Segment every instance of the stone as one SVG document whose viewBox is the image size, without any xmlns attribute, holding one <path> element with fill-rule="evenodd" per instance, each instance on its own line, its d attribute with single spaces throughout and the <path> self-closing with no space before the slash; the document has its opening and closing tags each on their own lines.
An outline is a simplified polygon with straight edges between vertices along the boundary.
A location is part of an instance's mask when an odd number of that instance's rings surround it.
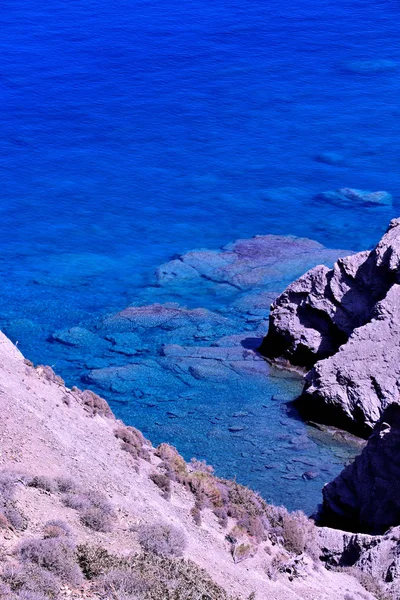
<svg viewBox="0 0 400 600">
<path fill-rule="evenodd" d="M 320 472 L 315 470 L 308 470 L 302 474 L 302 478 L 305 480 L 312 480 L 317 478 L 320 476 Z"/>
<path fill-rule="evenodd" d="M 372 534 L 383 534 L 391 527 L 400 525 L 400 405 L 393 404 L 384 411 L 381 421 L 377 424 L 362 453 L 331 482 L 323 488 L 323 504 L 320 516 L 320 523 L 353 531 Z"/>
<path fill-rule="evenodd" d="M 336 426 L 367 437 L 387 406 L 393 402 L 400 402 L 400 364 L 398 360 L 398 348 L 400 344 L 400 235 L 400 219 L 394 219 L 380 242 L 371 252 L 363 252 L 338 260 L 332 270 L 322 266 L 315 267 L 289 286 L 271 307 L 269 331 L 260 348 L 261 353 L 274 361 L 311 370 L 306 376 L 300 406 L 307 418 Z"/>
</svg>

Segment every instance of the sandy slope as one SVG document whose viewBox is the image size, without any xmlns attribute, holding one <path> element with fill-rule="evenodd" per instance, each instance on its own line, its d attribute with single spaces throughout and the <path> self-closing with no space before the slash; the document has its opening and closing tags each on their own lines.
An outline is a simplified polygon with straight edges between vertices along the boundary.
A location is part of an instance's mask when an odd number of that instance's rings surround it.
<svg viewBox="0 0 400 600">
<path fill-rule="evenodd" d="M 207 513 L 201 528 L 195 525 L 189 512 L 193 504 L 193 497 L 179 485 L 175 483 L 171 501 L 163 500 L 156 485 L 147 477 L 152 465 L 140 459 L 140 474 L 135 473 L 132 456 L 120 449 L 120 441 L 113 436 L 117 423 L 113 418 L 90 416 L 74 393 L 58 383 L 47 380 L 43 372 L 28 365 L 16 347 L 0 332 L 0 468 L 14 470 L 33 475 L 42 474 L 53 476 L 68 475 L 87 487 L 100 489 L 107 494 L 118 512 L 118 524 L 112 533 L 94 533 L 81 525 L 76 512 L 62 505 L 58 497 L 38 489 L 19 485 L 18 500 L 29 520 L 29 528 L 21 536 L 31 536 L 39 531 L 45 522 L 51 518 L 61 518 L 71 524 L 79 540 L 100 544 L 118 554 L 128 554 L 139 547 L 134 534 L 129 528 L 136 523 L 166 521 L 176 524 L 185 529 L 189 542 L 186 555 L 208 571 L 212 578 L 229 592 L 239 594 L 246 598 L 254 590 L 258 599 L 293 600 L 300 597 L 309 600 L 342 600 L 349 591 L 358 599 L 370 597 L 353 578 L 346 575 L 328 572 L 322 568 L 313 571 L 306 579 L 290 582 L 283 576 L 276 582 L 269 581 L 264 572 L 268 557 L 262 548 L 254 558 L 234 564 L 222 529 L 211 512 Z M 8 530 L 0 530 L 0 535 L 9 552 L 18 540 L 18 534 Z M 153 456 L 151 460 L 155 464 L 160 460 Z"/>
</svg>

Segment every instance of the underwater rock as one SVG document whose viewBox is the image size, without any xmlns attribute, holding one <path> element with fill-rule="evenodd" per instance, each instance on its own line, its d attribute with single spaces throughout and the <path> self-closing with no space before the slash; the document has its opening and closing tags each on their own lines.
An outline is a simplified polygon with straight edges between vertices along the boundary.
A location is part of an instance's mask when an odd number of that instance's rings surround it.
<svg viewBox="0 0 400 600">
<path fill-rule="evenodd" d="M 350 61 L 346 62 L 344 66 L 347 71 L 358 74 L 376 74 L 383 73 L 397 69 L 399 65 L 399 63 L 395 61 L 387 59 L 377 59 L 373 60 L 360 60 Z"/>
<path fill-rule="evenodd" d="M 98 324 L 98 330 L 115 333 L 122 333 L 131 332 L 143 329 L 156 329 L 175 330 L 190 325 L 199 328 L 230 323 L 227 319 L 221 316 L 202 308 L 190 309 L 183 308 L 174 303 L 169 303 L 165 304 L 155 304 L 143 306 L 131 306 L 116 314 L 106 317 Z"/>
<path fill-rule="evenodd" d="M 100 390 L 110 390 L 122 394 L 130 394 L 135 397 L 152 396 L 162 396 L 166 389 L 169 394 L 177 394 L 183 391 L 185 387 L 183 383 L 176 378 L 173 374 L 168 371 L 163 369 L 156 361 L 150 360 L 143 360 L 133 364 L 125 365 L 92 370 L 83 377 L 83 382 L 96 385 Z"/>
<path fill-rule="evenodd" d="M 53 333 L 51 337 L 53 341 L 70 346 L 78 348 L 83 347 L 92 347 L 95 345 L 110 346 L 99 337 L 87 329 L 82 327 L 76 326 L 78 327 L 73 327 Z"/>
<path fill-rule="evenodd" d="M 374 192 L 350 188 L 342 188 L 338 190 L 323 192 L 314 197 L 314 200 L 328 203 L 342 207 L 346 207 L 363 206 L 367 207 L 376 206 L 392 206 L 393 199 L 391 194 L 385 191 L 380 191 Z"/>
<path fill-rule="evenodd" d="M 381 420 L 376 426 L 360 456 L 356 457 L 353 463 L 346 467 L 339 476 L 323 488 L 323 505 L 320 517 L 321 523 L 347 530 L 373 534 L 383 534 L 391 527 L 400 525 L 400 503 L 399 498 L 400 476 L 400 405 L 392 404 L 384 412 Z"/>
<path fill-rule="evenodd" d="M 289 187 L 288 186 L 284 187 L 268 188 L 261 191 L 261 197 L 265 200 L 275 202 L 281 202 L 286 204 L 289 199 L 293 200 L 304 201 L 309 195 L 308 190 L 301 188 L 293 187 Z"/>
<path fill-rule="evenodd" d="M 344 159 L 343 155 L 340 154 L 335 152 L 324 152 L 315 156 L 315 160 L 318 162 L 334 166 L 337 165 L 341 165 L 343 164 L 345 159 Z"/>
<path fill-rule="evenodd" d="M 321 266 L 314 268 L 288 287 L 272 306 L 269 331 L 261 346 L 261 352 L 273 360 L 307 368 L 315 367 L 307 375 L 300 405 L 304 412 L 313 420 L 332 424 L 366 436 L 390 402 L 399 402 L 400 368 L 398 361 L 398 347 L 400 343 L 400 288 L 398 284 L 400 267 L 400 219 L 394 219 L 380 242 L 372 252 L 363 252 L 338 260 L 331 270 Z"/>
<path fill-rule="evenodd" d="M 114 352 L 128 356 L 133 356 L 141 353 L 147 349 L 144 343 L 142 338 L 138 335 L 134 333 L 129 332 L 127 333 L 118 333 L 105 336 L 105 339 L 110 341 L 114 345 L 109 349 Z"/>
<path fill-rule="evenodd" d="M 200 250 L 187 253 L 172 261 L 161 266 L 156 273 L 158 283 L 163 286 L 170 285 L 172 281 L 178 284 L 181 276 L 184 281 L 187 277 L 187 271 L 181 271 L 178 262 L 190 267 L 197 272 L 197 279 L 199 283 L 207 282 L 215 287 L 225 284 L 231 286 L 234 291 L 251 290 L 254 295 L 254 288 L 274 284 L 274 290 L 279 289 L 288 278 L 289 274 L 300 273 L 306 269 L 312 264 L 321 263 L 331 263 L 336 260 L 340 251 L 327 249 L 317 242 L 304 238 L 286 236 L 267 235 L 259 236 L 246 240 L 239 240 L 226 246 L 220 251 L 212 251 Z M 191 279 L 195 278 L 192 272 Z"/>
</svg>

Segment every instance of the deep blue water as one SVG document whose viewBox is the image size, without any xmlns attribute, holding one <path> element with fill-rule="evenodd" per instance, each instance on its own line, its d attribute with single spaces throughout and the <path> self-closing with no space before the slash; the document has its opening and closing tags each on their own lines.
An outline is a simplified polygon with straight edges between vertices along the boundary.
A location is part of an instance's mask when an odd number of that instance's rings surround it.
<svg viewBox="0 0 400 600">
<path fill-rule="evenodd" d="M 150 280 L 155 267 L 175 254 L 197 247 L 216 248 L 239 237 L 270 233 L 308 236 L 330 247 L 364 249 L 378 240 L 391 217 L 398 216 L 400 199 L 399 147 L 400 119 L 400 34 L 398 26 L 398 3 L 393 1 L 312 0 L 260 2 L 160 1 L 48 0 L 43 6 L 29 0 L 4 0 L 1 11 L 1 86 L 2 96 L 0 240 L 0 324 L 34 362 L 50 362 L 72 384 L 72 372 L 47 339 L 54 330 L 128 306 Z M 312 200 L 318 192 L 345 187 L 390 191 L 394 198 L 394 208 L 341 208 Z M 184 426 L 170 437 L 189 454 L 195 454 Z M 309 493 L 306 488 L 298 504 L 307 508 L 317 503 L 318 483 Z M 287 495 L 284 479 L 273 498 L 294 506 L 297 500 Z M 315 159 L 324 151 L 340 154 L 339 164 L 326 164 Z M 238 479 L 257 485 L 248 475 L 248 465 L 235 466 Z M 152 431 L 144 411 L 135 414 L 135 423 Z M 210 460 L 219 450 L 206 444 L 201 454 Z M 292 194 L 270 191 L 282 187 L 297 188 Z M 223 450 L 215 463 L 224 475 Z M 231 477 L 233 466 L 224 470 Z"/>
</svg>

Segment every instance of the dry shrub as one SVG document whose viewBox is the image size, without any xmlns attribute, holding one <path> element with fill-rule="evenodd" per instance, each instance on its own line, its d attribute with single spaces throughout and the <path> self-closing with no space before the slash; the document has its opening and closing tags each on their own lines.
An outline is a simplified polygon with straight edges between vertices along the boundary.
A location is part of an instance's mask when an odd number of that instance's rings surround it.
<svg viewBox="0 0 400 600">
<path fill-rule="evenodd" d="M 156 472 L 152 472 L 149 477 L 160 489 L 163 493 L 162 495 L 165 499 L 169 500 L 171 496 L 171 482 L 166 474 Z"/>
<path fill-rule="evenodd" d="M 90 580 L 98 577 L 108 572 L 112 569 L 116 569 L 122 564 L 123 560 L 116 556 L 109 554 L 107 550 L 103 547 L 86 544 L 83 544 L 78 546 L 76 551 L 78 562 L 82 571 L 86 578 Z"/>
<path fill-rule="evenodd" d="M 18 557 L 22 563 L 31 563 L 45 569 L 58 577 L 63 581 L 75 586 L 82 582 L 82 575 L 76 561 L 75 550 L 75 546 L 69 539 L 62 537 L 63 538 L 33 539 L 23 540 L 18 546 L 16 551 Z"/>
<path fill-rule="evenodd" d="M 41 376 L 45 378 L 47 381 L 51 382 L 56 383 L 59 385 L 64 386 L 65 384 L 64 380 L 54 372 L 54 371 L 50 366 L 38 365 L 36 368 L 36 372 Z"/>
<path fill-rule="evenodd" d="M 7 584 L 2 581 L 0 581 L 0 600 L 8 600 L 12 597 L 12 593 L 11 589 L 8 584 Z"/>
<path fill-rule="evenodd" d="M 146 440 L 140 431 L 133 427 L 119 426 L 114 432 L 116 437 L 122 441 L 122 449 L 130 453 L 135 458 L 142 458 L 146 460 L 150 460 L 150 455 L 149 450 L 152 444 L 147 440 Z"/>
<path fill-rule="evenodd" d="M 48 600 L 48 595 L 47 597 L 42 593 L 35 591 L 23 591 L 18 594 L 18 597 L 15 597 L 15 600 Z"/>
<path fill-rule="evenodd" d="M 283 513 L 282 524 L 282 535 L 284 542 L 284 546 L 288 551 L 298 555 L 306 552 L 313 557 L 318 558 L 319 554 L 318 550 L 318 546 L 316 542 L 315 525 L 302 511 L 296 511 L 291 513 L 287 512 Z"/>
<path fill-rule="evenodd" d="M 156 456 L 162 459 L 164 467 L 167 467 L 170 472 L 170 477 L 172 473 L 175 480 L 181 483 L 185 483 L 188 475 L 187 466 L 185 461 L 183 458 L 174 447 L 165 443 L 161 443 L 157 448 L 155 452 Z"/>
<path fill-rule="evenodd" d="M 80 486 L 75 480 L 70 477 L 59 477 L 55 479 L 58 489 L 58 491 L 62 493 L 76 493 L 80 490 Z"/>
<path fill-rule="evenodd" d="M 78 396 L 87 412 L 92 416 L 98 415 L 111 418 L 115 418 L 107 402 L 102 398 L 90 390 L 85 390 L 83 391 L 75 387 L 71 390 Z"/>
<path fill-rule="evenodd" d="M 148 552 L 163 556 L 176 557 L 182 555 L 187 543 L 186 537 L 183 531 L 172 525 L 168 524 L 157 523 L 153 525 L 144 525 L 139 528 L 139 542 L 143 549 Z"/>
<path fill-rule="evenodd" d="M 94 507 L 94 506 L 83 511 L 81 515 L 81 522 L 86 526 L 95 531 L 100 532 L 110 532 L 113 527 L 113 520 L 110 514 L 105 512 L 102 508 Z"/>
<path fill-rule="evenodd" d="M 104 549 L 98 547 L 94 548 L 86 545 L 78 547 L 78 556 L 83 571 L 89 579 L 92 579 L 94 588 L 100 589 L 104 583 L 118 585 L 127 577 L 130 581 L 129 585 L 137 586 L 134 592 L 130 594 L 122 591 L 115 594 L 118 600 L 122 599 L 158 600 L 162 599 L 187 600 L 196 598 L 204 600 L 240 600 L 228 596 L 224 590 L 212 581 L 208 574 L 191 561 L 146 552 L 126 558 L 121 558 L 110 554 Z M 105 577 L 110 572 L 110 578 Z M 110 594 L 108 598 L 114 598 Z"/>
<path fill-rule="evenodd" d="M 112 530 L 113 524 L 116 517 L 113 507 L 106 497 L 102 493 L 95 490 L 84 491 L 77 487 L 75 492 L 69 492 L 62 494 L 62 500 L 65 505 L 79 512 L 82 523 L 95 531 L 104 532 L 108 532 Z"/>
<path fill-rule="evenodd" d="M 80 511 L 78 512 L 84 511 L 90 508 L 91 504 L 89 500 L 84 492 L 79 492 L 75 493 L 69 492 L 61 495 L 63 496 L 61 498 L 64 505 L 75 510 Z"/>
<path fill-rule="evenodd" d="M 6 506 L 3 510 L 4 510 L 4 514 L 13 528 L 17 531 L 23 531 L 27 528 L 28 524 L 28 519 L 16 505 L 14 501 Z"/>
<path fill-rule="evenodd" d="M 33 477 L 27 482 L 29 487 L 37 488 L 51 493 L 56 491 L 58 486 L 54 479 L 45 475 L 37 475 Z"/>
<path fill-rule="evenodd" d="M 236 564 L 254 556 L 256 552 L 256 547 L 251 544 L 245 543 L 241 542 L 243 543 L 233 545 L 232 550 L 232 555 L 233 559 Z"/>
<path fill-rule="evenodd" d="M 2 503 L 6 503 L 14 499 L 15 487 L 17 482 L 21 477 L 17 474 L 12 472 L 4 471 L 0 473 L 0 500 Z"/>
<path fill-rule="evenodd" d="M 212 469 L 203 461 L 192 459 L 189 467 L 175 448 L 163 442 L 156 450 L 156 455 L 163 460 L 159 466 L 163 476 L 152 474 L 151 478 L 163 491 L 168 489 L 166 478 L 180 482 L 193 493 L 195 500 L 195 506 L 190 511 L 197 525 L 201 524 L 201 511 L 205 508 L 210 508 L 217 517 L 220 525 L 226 528 L 229 516 L 237 522 L 233 535 L 231 531 L 235 543 L 243 538 L 247 538 L 250 545 L 264 541 L 271 535 L 274 540 L 281 541 L 287 550 L 295 554 L 306 552 L 313 558 L 319 558 L 319 549 L 316 540 L 314 523 L 300 511 L 291 514 L 283 507 L 268 506 L 259 494 L 236 482 L 215 477 Z"/>
<path fill-rule="evenodd" d="M 27 519 L 17 505 L 15 498 L 15 488 L 17 483 L 20 482 L 25 483 L 25 478 L 19 474 L 5 471 L 0 474 L 0 511 L 2 527 L 11 527 L 18 531 L 23 531 L 27 526 Z"/>
<path fill-rule="evenodd" d="M 189 466 L 190 470 L 209 474 L 213 474 L 215 469 L 211 466 L 207 464 L 205 460 L 199 460 L 195 458 L 192 458 L 189 464 Z"/>
<path fill-rule="evenodd" d="M 235 482 L 218 478 L 213 475 L 213 469 L 204 462 L 193 459 L 189 467 L 174 447 L 164 443 L 157 447 L 155 454 L 163 461 L 158 465 L 168 479 L 180 482 L 194 494 L 195 500 L 195 508 L 191 511 L 196 523 L 201 524 L 201 510 L 207 507 L 214 511 L 221 526 L 226 527 L 229 517 L 236 519 L 242 530 L 258 542 L 266 539 L 269 525 L 266 516 L 267 505 L 258 494 Z"/>
<path fill-rule="evenodd" d="M 195 504 L 195 506 L 190 511 L 193 518 L 194 522 L 197 526 L 201 526 L 202 521 L 201 516 L 201 510 L 197 504 Z"/>
<path fill-rule="evenodd" d="M 55 599 L 59 598 L 59 593 L 61 582 L 55 574 L 37 565 L 28 563 L 15 565 L 9 564 L 5 565 L 1 574 L 1 578 L 4 584 L 8 586 L 11 591 L 18 594 L 18 597 L 35 593 L 44 596 L 47 600 L 48 598 Z M 9 600 L 8 596 L 5 597 Z"/>
<path fill-rule="evenodd" d="M 228 524 L 228 517 L 226 509 L 217 507 L 213 511 L 218 520 L 219 525 L 223 528 L 226 528 Z"/>
<path fill-rule="evenodd" d="M 72 533 L 70 527 L 64 521 L 60 520 L 49 520 L 44 526 L 44 539 L 51 538 L 66 537 L 70 537 Z"/>
<path fill-rule="evenodd" d="M 142 597 L 143 592 L 147 591 L 149 586 L 140 576 L 128 567 L 124 569 L 120 568 L 112 569 L 100 577 L 96 580 L 95 590 L 102 596 L 113 598 L 117 593 L 119 598 L 121 594 L 125 594 L 131 597 L 137 598 Z"/>
</svg>

